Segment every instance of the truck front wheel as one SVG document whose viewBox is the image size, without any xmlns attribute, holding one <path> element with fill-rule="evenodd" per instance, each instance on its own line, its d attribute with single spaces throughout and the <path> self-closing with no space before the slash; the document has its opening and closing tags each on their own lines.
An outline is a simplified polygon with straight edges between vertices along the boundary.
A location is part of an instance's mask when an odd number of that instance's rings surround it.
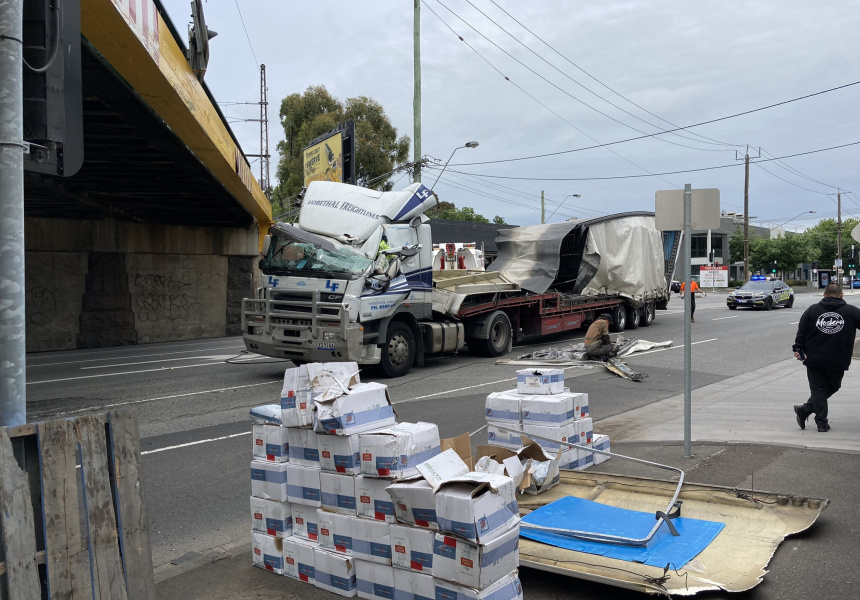
<svg viewBox="0 0 860 600">
<path fill-rule="evenodd" d="M 394 321 L 387 327 L 386 341 L 382 349 L 380 366 L 385 375 L 392 378 L 402 376 L 409 372 L 414 362 L 416 353 L 416 344 L 413 332 L 407 324 L 399 321 Z"/>
<path fill-rule="evenodd" d="M 497 357 L 501 356 L 507 352 L 512 340 L 512 330 L 510 321 L 507 315 L 501 311 L 497 311 L 492 317 L 489 324 L 487 339 L 472 338 L 467 341 L 471 351 L 482 356 Z"/>
</svg>

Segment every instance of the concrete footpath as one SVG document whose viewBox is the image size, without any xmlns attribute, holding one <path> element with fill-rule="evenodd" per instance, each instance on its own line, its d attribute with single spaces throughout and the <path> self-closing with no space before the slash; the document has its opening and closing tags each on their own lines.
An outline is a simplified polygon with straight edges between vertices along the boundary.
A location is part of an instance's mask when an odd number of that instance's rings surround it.
<svg viewBox="0 0 860 600">
<path fill-rule="evenodd" d="M 756 490 L 756 495 L 768 491 L 831 499 L 831 504 L 811 529 L 783 542 L 772 560 L 762 584 L 743 594 L 707 593 L 702 598 L 764 599 L 812 597 L 822 600 L 854 597 L 860 581 L 856 560 L 860 546 L 857 534 L 860 496 L 860 360 L 846 373 L 841 391 L 830 401 L 831 432 L 819 433 L 811 419 L 804 432 L 796 425 L 792 405 L 803 403 L 809 396 L 804 367 L 791 358 L 693 391 L 692 424 L 693 458 L 683 458 L 683 394 L 595 423 L 595 431 L 612 435 L 612 451 L 678 467 L 684 470 L 688 481 Z M 250 541 L 239 540 L 233 547 L 215 548 L 206 555 L 191 555 L 177 565 L 169 565 L 156 573 L 158 599 L 164 600 L 204 598 L 208 600 L 289 599 L 333 599 L 337 596 L 251 566 Z M 526 598 L 553 599 L 642 598 L 643 595 L 526 569 L 520 571 Z M 663 478 L 664 473 L 621 460 L 611 460 L 599 466 L 601 471 Z"/>
</svg>

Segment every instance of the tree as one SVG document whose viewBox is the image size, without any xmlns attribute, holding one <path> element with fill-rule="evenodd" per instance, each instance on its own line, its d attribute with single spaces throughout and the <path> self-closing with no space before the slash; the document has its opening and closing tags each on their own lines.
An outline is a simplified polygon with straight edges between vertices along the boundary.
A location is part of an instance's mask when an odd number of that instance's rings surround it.
<svg viewBox="0 0 860 600">
<path fill-rule="evenodd" d="M 279 202 L 292 198 L 300 192 L 304 182 L 302 152 L 312 139 L 335 128 L 340 124 L 350 119 L 354 121 L 356 137 L 356 178 L 359 185 L 386 191 L 394 186 L 388 175 L 398 166 L 406 162 L 410 143 L 409 137 L 405 135 L 398 137 L 396 128 L 392 124 L 379 103 L 370 98 L 362 96 L 347 99 L 345 103 L 332 96 L 324 86 L 309 86 L 303 94 L 291 94 L 281 101 L 280 118 L 285 138 L 277 145 L 280 156 L 277 172 Z"/>
<path fill-rule="evenodd" d="M 475 213 L 474 209 L 469 207 L 464 207 L 460 210 L 455 208 L 446 210 L 440 213 L 440 218 L 450 220 L 488 223 L 490 220 L 479 214 Z"/>
<path fill-rule="evenodd" d="M 743 230 L 739 225 L 731 236 L 729 242 L 730 259 L 731 263 L 737 263 L 743 261 L 744 255 Z"/>
<path fill-rule="evenodd" d="M 501 225 L 506 224 L 504 217 L 497 215 L 493 217 L 492 223 L 497 224 Z"/>
<path fill-rule="evenodd" d="M 837 256 L 838 245 L 837 238 L 837 224 L 836 219 L 823 219 L 816 225 L 806 230 L 802 235 L 810 246 L 810 252 L 811 260 L 818 260 L 820 268 L 826 269 L 833 265 Z M 850 233 L 859 221 L 855 217 L 842 222 L 843 258 L 849 254 L 851 241 Z"/>
</svg>

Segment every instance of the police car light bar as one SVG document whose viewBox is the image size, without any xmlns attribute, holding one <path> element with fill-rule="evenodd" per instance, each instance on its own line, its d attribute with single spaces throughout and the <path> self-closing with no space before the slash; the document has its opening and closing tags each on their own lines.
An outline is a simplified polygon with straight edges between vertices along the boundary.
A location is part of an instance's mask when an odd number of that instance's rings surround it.
<svg viewBox="0 0 860 600">
<path fill-rule="evenodd" d="M 751 279 L 753 281 L 761 281 L 766 280 L 768 279 L 764 276 L 752 276 Z"/>
</svg>

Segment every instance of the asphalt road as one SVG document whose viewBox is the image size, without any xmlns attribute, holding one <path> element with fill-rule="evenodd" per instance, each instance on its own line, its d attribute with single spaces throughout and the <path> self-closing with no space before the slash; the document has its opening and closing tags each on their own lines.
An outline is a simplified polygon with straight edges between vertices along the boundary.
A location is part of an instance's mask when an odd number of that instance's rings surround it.
<svg viewBox="0 0 860 600">
<path fill-rule="evenodd" d="M 121 407 L 134 407 L 139 411 L 146 501 L 150 518 L 154 565 L 158 568 L 217 546 L 247 540 L 249 526 L 248 515 L 250 444 L 249 409 L 256 405 L 277 402 L 287 362 L 242 355 L 243 345 L 239 337 L 80 351 L 28 355 L 28 421 Z M 693 386 L 698 387 L 788 358 L 801 310 L 820 299 L 818 295 L 799 293 L 793 309 L 776 308 L 772 311 L 728 310 L 722 293 L 697 299 L 696 322 L 693 326 Z M 395 380 L 385 380 L 401 421 L 427 420 L 437 423 L 444 437 L 481 429 L 486 394 L 515 387 L 514 367 L 464 353 L 427 360 L 427 366 Z M 683 390 L 683 306 L 675 296 L 668 311 L 658 311 L 655 324 L 623 335 L 654 341 L 672 340 L 674 347 L 636 355 L 625 360 L 631 367 L 649 376 L 637 384 L 614 376 L 600 367 L 566 369 L 569 388 L 588 393 L 595 421 L 678 394 Z M 581 339 L 580 333 L 515 347 L 511 357 Z M 845 297 L 851 303 L 860 304 L 860 295 Z M 365 381 L 377 378 L 371 373 L 362 373 Z M 481 431 L 473 441 L 480 442 Z"/>
</svg>

